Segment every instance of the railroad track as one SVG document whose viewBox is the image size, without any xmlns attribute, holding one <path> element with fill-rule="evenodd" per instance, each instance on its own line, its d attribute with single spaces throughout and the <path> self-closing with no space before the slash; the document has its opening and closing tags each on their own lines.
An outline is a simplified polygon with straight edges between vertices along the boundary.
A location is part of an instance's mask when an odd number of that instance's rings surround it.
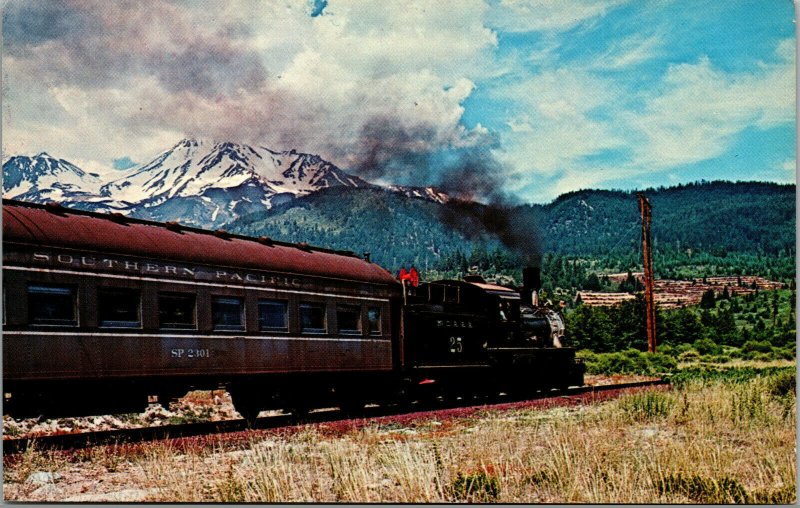
<svg viewBox="0 0 800 508">
<path fill-rule="evenodd" d="M 476 405 L 474 400 L 454 400 L 415 406 L 388 406 L 368 407 L 357 414 L 349 414 L 337 409 L 312 412 L 300 418 L 290 415 L 278 415 L 260 418 L 251 427 L 244 419 L 123 429 L 38 436 L 34 437 L 5 439 L 2 442 L 4 456 L 21 453 L 34 446 L 38 449 L 56 449 L 65 450 L 107 445 L 113 445 L 237 432 L 253 429 L 274 429 L 296 425 L 332 422 L 354 419 L 365 420 L 375 418 L 396 416 L 412 413 L 421 415 L 425 413 L 458 408 L 473 407 L 488 409 L 510 403 L 517 403 L 527 400 L 536 400 L 570 396 L 669 384 L 667 379 L 605 385 L 575 387 L 564 390 L 554 390 L 538 393 L 534 396 L 510 398 L 501 402 L 486 403 Z"/>
</svg>

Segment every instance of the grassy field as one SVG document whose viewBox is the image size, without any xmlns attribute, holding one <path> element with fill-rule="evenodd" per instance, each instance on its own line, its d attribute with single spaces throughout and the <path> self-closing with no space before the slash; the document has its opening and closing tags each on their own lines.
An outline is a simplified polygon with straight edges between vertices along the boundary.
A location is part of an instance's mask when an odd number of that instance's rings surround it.
<svg viewBox="0 0 800 508">
<path fill-rule="evenodd" d="M 544 410 L 524 409 L 492 411 L 460 418 L 416 421 L 412 424 L 371 424 L 356 430 L 337 431 L 334 427 L 307 427 L 290 434 L 247 439 L 234 445 L 209 445 L 186 450 L 158 442 L 141 448 L 101 448 L 71 456 L 34 450 L 4 464 L 4 493 L 6 500 L 206 502 L 449 502 L 453 501 L 534 503 L 794 503 L 796 486 L 795 431 L 796 400 L 794 368 L 734 369 L 710 372 L 703 369 L 683 370 L 672 389 L 659 388 L 630 393 L 609 402 Z"/>
</svg>

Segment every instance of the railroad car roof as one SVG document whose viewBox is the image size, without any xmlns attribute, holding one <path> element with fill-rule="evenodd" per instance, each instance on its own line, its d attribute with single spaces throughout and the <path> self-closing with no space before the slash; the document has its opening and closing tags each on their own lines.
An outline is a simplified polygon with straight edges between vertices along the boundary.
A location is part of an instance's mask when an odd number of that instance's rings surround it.
<svg viewBox="0 0 800 508">
<path fill-rule="evenodd" d="M 483 282 L 477 282 L 458 280 L 448 280 L 444 279 L 431 282 L 427 284 L 440 284 L 479 288 L 487 293 L 509 298 L 519 297 L 519 292 L 504 286 Z"/>
<path fill-rule="evenodd" d="M 3 242 L 16 242 L 51 247 L 58 247 L 210 265 L 245 268 L 382 284 L 398 284 L 393 276 L 377 264 L 368 262 L 351 253 L 297 244 L 273 241 L 265 237 L 257 238 L 205 230 L 169 223 L 162 223 L 124 217 L 117 214 L 107 214 L 75 210 L 56 205 L 41 205 L 3 199 Z"/>
<path fill-rule="evenodd" d="M 488 283 L 484 283 L 470 282 L 469 284 L 476 286 L 489 292 L 506 293 L 511 294 L 517 294 L 517 292 L 512 289 L 506 287 Z"/>
</svg>

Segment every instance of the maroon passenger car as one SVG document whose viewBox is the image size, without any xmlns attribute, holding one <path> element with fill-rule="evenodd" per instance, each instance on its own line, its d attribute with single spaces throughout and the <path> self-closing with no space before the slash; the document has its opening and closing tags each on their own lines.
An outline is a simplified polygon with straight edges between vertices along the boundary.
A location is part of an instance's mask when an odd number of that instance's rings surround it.
<svg viewBox="0 0 800 508">
<path fill-rule="evenodd" d="M 3 376 L 6 410 L 18 415 L 57 413 L 140 411 L 152 394 L 164 402 L 191 389 L 229 388 L 237 409 L 247 417 L 269 407 L 301 409 L 320 401 L 364 399 L 381 391 L 403 360 L 399 329 L 401 286 L 388 271 L 350 253 L 191 228 L 172 223 L 165 224 L 105 214 L 3 200 Z"/>
</svg>

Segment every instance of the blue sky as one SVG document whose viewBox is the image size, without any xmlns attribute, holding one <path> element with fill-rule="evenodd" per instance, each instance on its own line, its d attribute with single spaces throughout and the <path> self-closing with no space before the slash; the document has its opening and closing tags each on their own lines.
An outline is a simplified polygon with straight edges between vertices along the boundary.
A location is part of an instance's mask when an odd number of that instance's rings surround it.
<svg viewBox="0 0 800 508">
<path fill-rule="evenodd" d="M 307 3 L 257 0 L 169 2 L 8 1 L 3 9 L 3 156 L 46 151 L 93 171 L 110 172 L 148 161 L 186 136 L 243 142 L 316 153 L 347 170 L 385 182 L 436 186 L 482 199 L 498 191 L 523 201 L 544 202 L 577 188 L 638 188 L 714 179 L 795 182 L 795 8 L 791 0 L 638 0 L 401 2 L 311 1 Z M 479 175 L 484 183 L 472 193 L 465 172 Z"/>
</svg>

